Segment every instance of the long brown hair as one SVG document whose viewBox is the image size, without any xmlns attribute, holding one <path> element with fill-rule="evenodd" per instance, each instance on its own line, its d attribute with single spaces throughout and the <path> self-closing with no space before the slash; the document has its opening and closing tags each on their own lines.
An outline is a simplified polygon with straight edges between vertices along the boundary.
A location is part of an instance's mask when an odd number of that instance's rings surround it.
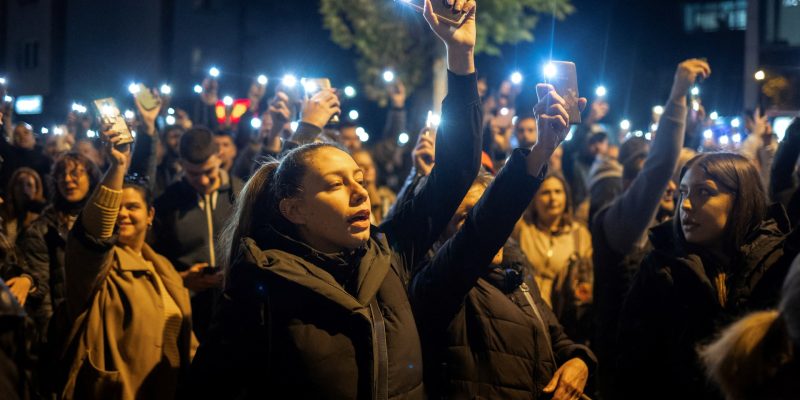
<svg viewBox="0 0 800 400">
<path fill-rule="evenodd" d="M 554 171 L 550 171 L 545 177 L 542 182 L 543 183 L 549 179 L 556 179 L 561 183 L 564 189 L 565 199 L 565 207 L 561 217 L 559 230 L 563 229 L 572 225 L 573 219 L 572 215 L 573 211 L 573 207 L 571 199 L 571 190 L 564 176 L 560 172 Z M 538 214 L 535 206 L 537 192 L 523 215 L 525 222 L 529 224 L 535 224 L 538 218 Z"/>
<path fill-rule="evenodd" d="M 23 199 L 17 198 L 15 188 L 18 179 L 26 175 L 30 176 L 34 179 L 35 185 L 35 192 L 32 198 L 27 200 L 34 202 L 44 202 L 44 190 L 41 177 L 35 170 L 27 167 L 21 167 L 14 171 L 7 184 L 6 192 L 7 198 L 4 205 L 5 213 L 4 218 L 23 218 L 26 211 Z"/>
</svg>

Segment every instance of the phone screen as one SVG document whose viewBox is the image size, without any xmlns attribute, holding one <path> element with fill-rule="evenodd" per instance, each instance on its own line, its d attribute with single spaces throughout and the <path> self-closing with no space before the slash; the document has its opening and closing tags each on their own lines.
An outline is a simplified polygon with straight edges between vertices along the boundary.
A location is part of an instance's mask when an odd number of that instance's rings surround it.
<svg viewBox="0 0 800 400">
<path fill-rule="evenodd" d="M 112 124 L 112 130 L 119 133 L 123 138 L 118 144 L 124 144 L 133 143 L 134 139 L 113 98 L 106 98 L 93 101 L 103 124 Z"/>
<path fill-rule="evenodd" d="M 303 87 L 305 91 L 306 100 L 312 97 L 321 91 L 327 89 L 331 89 L 332 87 L 331 83 L 329 78 L 305 78 L 303 81 Z M 339 123 L 339 114 L 334 114 L 328 124 L 329 125 L 334 124 L 334 125 Z"/>
<path fill-rule="evenodd" d="M 576 68 L 575 63 L 563 61 L 552 61 L 551 64 L 555 66 L 555 75 L 551 78 L 549 83 L 553 85 L 556 91 L 565 101 L 570 124 L 575 125 L 581 123 L 581 116 L 578 104 L 579 95 Z"/>
<path fill-rule="evenodd" d="M 159 99 L 153 94 L 151 90 L 144 85 L 139 83 L 139 91 L 135 94 L 136 98 L 144 109 L 149 111 L 154 109 L 158 107 L 159 103 Z"/>
</svg>

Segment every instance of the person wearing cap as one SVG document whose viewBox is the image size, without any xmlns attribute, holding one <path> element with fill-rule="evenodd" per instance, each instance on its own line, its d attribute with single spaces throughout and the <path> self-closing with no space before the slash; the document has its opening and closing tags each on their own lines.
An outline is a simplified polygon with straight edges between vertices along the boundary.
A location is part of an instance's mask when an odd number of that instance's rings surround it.
<svg viewBox="0 0 800 400">
<path fill-rule="evenodd" d="M 184 174 L 181 180 L 168 186 L 166 190 L 155 202 L 156 214 L 153 244 L 157 251 L 169 259 L 182 276 L 185 285 L 192 293 L 193 324 L 197 337 L 202 341 L 209 324 L 216 296 L 221 288 L 222 276 L 216 269 L 219 250 L 215 244 L 215 238 L 222 229 L 225 221 L 230 217 L 235 199 L 243 186 L 242 181 L 229 175 L 223 168 L 213 133 L 206 128 L 197 127 L 189 130 L 181 137 L 179 146 L 180 164 Z"/>
</svg>

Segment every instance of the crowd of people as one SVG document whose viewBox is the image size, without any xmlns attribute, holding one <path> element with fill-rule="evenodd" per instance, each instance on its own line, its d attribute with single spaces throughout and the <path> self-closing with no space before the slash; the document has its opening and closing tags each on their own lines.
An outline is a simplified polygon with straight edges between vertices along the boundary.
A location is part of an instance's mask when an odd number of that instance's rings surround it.
<svg viewBox="0 0 800 400">
<path fill-rule="evenodd" d="M 442 124 L 423 127 L 409 153 L 395 139 L 406 128 L 405 91 L 398 81 L 391 86 L 384 141 L 368 149 L 342 111 L 338 92 L 325 87 L 297 104 L 282 87 L 267 101 L 265 84 L 254 81 L 243 121 L 259 119 L 261 124 L 216 120 L 217 82 L 207 79 L 192 112 L 176 109 L 168 125 L 166 98 L 150 109 L 136 97 L 137 114 L 128 124 L 139 133 L 131 145 L 118 130 L 73 111 L 62 135 L 37 136 L 25 122 L 13 123 L 11 109 L 2 108 L 0 247 L 0 397 L 86 399 L 267 398 L 402 399 L 434 398 L 539 399 L 673 399 L 677 398 L 786 399 L 799 397 L 800 302 L 800 117 L 794 120 L 780 143 L 759 110 L 749 117 L 741 147 L 720 149 L 701 140 L 710 120 L 689 95 L 693 86 L 713 73 L 707 61 L 692 58 L 677 64 L 672 87 L 647 138 L 609 130 L 602 122 L 610 107 L 603 98 L 576 101 L 585 116 L 579 125 L 570 121 L 566 96 L 547 83 L 536 85 L 536 105 L 527 110 L 514 100 L 520 90 L 508 81 L 491 93 L 475 67 L 476 7 L 474 0 L 451 2 L 469 16 L 456 29 L 439 21 L 426 0 L 425 19 L 447 49 L 448 93 L 442 104 Z M 291 124 L 295 107 L 302 118 Z"/>
</svg>

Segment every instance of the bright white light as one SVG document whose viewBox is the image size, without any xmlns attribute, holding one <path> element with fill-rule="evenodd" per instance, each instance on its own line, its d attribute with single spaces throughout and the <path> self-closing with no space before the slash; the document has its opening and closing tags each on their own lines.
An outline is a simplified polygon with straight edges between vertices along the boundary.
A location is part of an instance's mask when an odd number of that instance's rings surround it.
<svg viewBox="0 0 800 400">
<path fill-rule="evenodd" d="M 114 109 L 109 105 L 108 104 L 104 104 L 102 107 L 101 112 L 104 116 L 111 117 L 112 117 L 114 113 Z"/>
<path fill-rule="evenodd" d="M 357 127 L 356 130 L 356 134 L 360 136 L 366 133 L 365 129 L 362 127 Z"/>
<path fill-rule="evenodd" d="M 737 144 L 741 142 L 742 139 L 741 134 L 737 133 L 736 133 L 731 136 L 731 140 L 735 143 Z"/>
<path fill-rule="evenodd" d="M 257 77 L 257 83 L 263 86 L 266 86 L 268 82 L 268 80 L 267 76 L 262 74 Z"/>
<path fill-rule="evenodd" d="M 136 83 L 130 83 L 128 87 L 129 92 L 134 95 L 139 93 L 140 89 L 139 85 Z"/>
<path fill-rule="evenodd" d="M 82 105 L 77 103 L 73 103 L 71 109 L 76 112 L 79 113 L 85 113 L 87 112 L 87 108 L 86 107 Z"/>
<path fill-rule="evenodd" d="M 644 136 L 646 140 L 651 140 L 652 138 L 652 133 L 650 132 L 646 132 Z"/>
<path fill-rule="evenodd" d="M 135 131 L 131 131 L 131 134 L 135 139 L 137 135 L 137 132 Z"/>
<path fill-rule="evenodd" d="M 400 133 L 398 137 L 398 143 L 402 145 L 404 145 L 408 143 L 410 139 L 409 135 L 407 133 L 403 132 L 404 133 Z"/>
<path fill-rule="evenodd" d="M 297 130 L 299 126 L 299 122 L 298 121 L 294 121 L 290 123 L 290 127 L 293 132 Z"/>
<path fill-rule="evenodd" d="M 354 121 L 358 119 L 359 117 L 359 112 L 356 110 L 351 110 L 348 114 L 349 118 Z"/>
<path fill-rule="evenodd" d="M 507 116 L 509 114 L 510 110 L 508 108 L 504 107 L 500 109 L 500 114 L 503 116 Z"/>
<path fill-rule="evenodd" d="M 717 120 L 719 118 L 719 114 L 715 111 L 714 111 L 709 114 L 709 118 L 712 120 Z"/>
<path fill-rule="evenodd" d="M 739 128 L 741 124 L 741 122 L 739 118 L 733 118 L 730 123 L 732 128 Z"/>
<path fill-rule="evenodd" d="M 440 125 L 441 121 L 441 119 L 440 115 L 433 113 L 432 111 L 428 111 L 428 113 L 426 121 L 426 126 L 430 128 L 430 127 L 434 127 Z"/>
<path fill-rule="evenodd" d="M 792 122 L 792 118 L 776 118 L 774 122 L 773 129 L 775 133 L 778 137 L 778 141 L 783 141 L 785 136 L 786 131 Z"/>
<path fill-rule="evenodd" d="M 315 81 L 311 80 L 302 79 L 302 84 L 306 93 L 310 94 L 314 94 L 320 90 L 319 86 Z"/>
<path fill-rule="evenodd" d="M 168 108 L 167 112 L 170 116 L 171 115 L 175 114 L 175 112 L 174 108 L 170 108 L 172 107 Z"/>
<path fill-rule="evenodd" d="M 230 106 L 232 105 L 234 101 L 232 97 L 230 96 L 225 96 L 223 99 L 223 104 L 226 106 Z"/>
<path fill-rule="evenodd" d="M 201 94 L 203 91 L 203 89 L 201 85 L 197 84 L 195 85 L 194 85 L 193 89 L 196 94 Z"/>
<path fill-rule="evenodd" d="M 6 78 L 2 77 L 0 77 L 0 85 L 5 85 L 6 83 Z"/>
<path fill-rule="evenodd" d="M 639 137 L 643 137 L 644 135 L 642 131 L 638 130 L 633 133 L 635 135 L 633 136 Z"/>
<path fill-rule="evenodd" d="M 625 119 L 621 121 L 619 127 L 623 130 L 629 130 L 631 126 L 631 124 L 629 120 Z"/>
<path fill-rule="evenodd" d="M 656 123 L 652 123 L 650 127 L 650 132 L 656 132 L 658 128 L 658 124 Z"/>
<path fill-rule="evenodd" d="M 209 70 L 209 76 L 215 78 L 219 77 L 220 73 L 220 70 L 216 67 L 211 67 Z"/>
<path fill-rule="evenodd" d="M 283 76 L 282 80 L 282 84 L 285 86 L 289 88 L 293 88 L 297 83 L 297 79 L 294 75 L 290 74 L 287 74 Z"/>
<path fill-rule="evenodd" d="M 762 70 L 758 70 L 754 75 L 755 79 L 758 81 L 764 80 L 765 78 L 765 72 Z"/>
<path fill-rule="evenodd" d="M 696 87 L 692 87 L 691 91 L 691 95 L 696 96 L 698 96 L 700 94 L 700 90 L 699 87 L 695 86 Z"/>
<path fill-rule="evenodd" d="M 601 85 L 597 87 L 595 93 L 597 97 L 604 97 L 607 95 L 607 91 L 606 87 Z"/>
<path fill-rule="evenodd" d="M 172 115 L 168 115 L 165 119 L 166 123 L 169 125 L 174 125 L 176 122 L 176 118 Z"/>
<path fill-rule="evenodd" d="M 663 106 L 659 105 L 655 106 L 654 106 L 652 110 L 654 114 L 658 115 L 662 115 L 664 111 L 664 110 Z"/>
<path fill-rule="evenodd" d="M 160 93 L 166 95 L 170 95 L 172 92 L 172 87 L 166 84 L 162 84 L 160 88 Z"/>
<path fill-rule="evenodd" d="M 383 73 L 383 80 L 388 83 L 389 83 L 393 82 L 395 78 L 395 74 L 393 71 L 389 70 L 385 70 Z"/>
<path fill-rule="evenodd" d="M 713 138 L 714 134 L 712 130 L 708 129 L 707 128 L 704 132 L 703 130 L 703 135 L 704 139 L 709 140 L 710 140 Z"/>
<path fill-rule="evenodd" d="M 517 85 L 521 84 L 523 80 L 523 76 L 520 72 L 516 71 L 511 74 L 510 79 L 513 84 Z"/>
<path fill-rule="evenodd" d="M 64 133 L 62 128 L 60 127 L 54 127 L 53 130 L 54 135 L 62 135 Z"/>
<path fill-rule="evenodd" d="M 93 130 L 87 130 L 87 132 L 86 134 L 88 138 L 93 138 L 97 137 L 97 133 Z"/>
<path fill-rule="evenodd" d="M 254 129 L 260 129 L 262 125 L 262 122 L 260 118 L 252 118 L 250 122 L 251 127 Z"/>
<path fill-rule="evenodd" d="M 135 118 L 135 113 L 131 110 L 125 110 L 124 115 L 125 118 L 130 120 Z"/>
<path fill-rule="evenodd" d="M 347 86 L 344 88 L 344 92 L 345 94 L 348 98 L 352 98 L 356 96 L 356 91 L 354 87 L 352 86 Z"/>
<path fill-rule="evenodd" d="M 516 125 L 518 120 L 518 118 L 519 117 L 515 116 L 513 117 L 512 118 L 512 125 Z"/>
<path fill-rule="evenodd" d="M 7 94 L 4 98 L 4 101 L 8 103 L 14 102 L 13 101 L 13 97 L 8 95 Z"/>
<path fill-rule="evenodd" d="M 696 100 L 693 100 L 692 103 L 692 109 L 695 111 L 699 111 L 700 109 L 700 102 Z"/>
<path fill-rule="evenodd" d="M 729 137 L 726 135 L 724 135 L 719 137 L 719 143 L 721 146 L 725 146 L 729 145 Z"/>
<path fill-rule="evenodd" d="M 41 130 L 41 134 L 47 134 L 49 133 L 49 129 L 45 127 L 42 127 Z"/>
<path fill-rule="evenodd" d="M 557 74 L 557 69 L 555 65 L 551 63 L 547 63 L 543 68 L 543 73 L 545 77 L 545 78 L 550 79 L 554 78 Z"/>
</svg>

